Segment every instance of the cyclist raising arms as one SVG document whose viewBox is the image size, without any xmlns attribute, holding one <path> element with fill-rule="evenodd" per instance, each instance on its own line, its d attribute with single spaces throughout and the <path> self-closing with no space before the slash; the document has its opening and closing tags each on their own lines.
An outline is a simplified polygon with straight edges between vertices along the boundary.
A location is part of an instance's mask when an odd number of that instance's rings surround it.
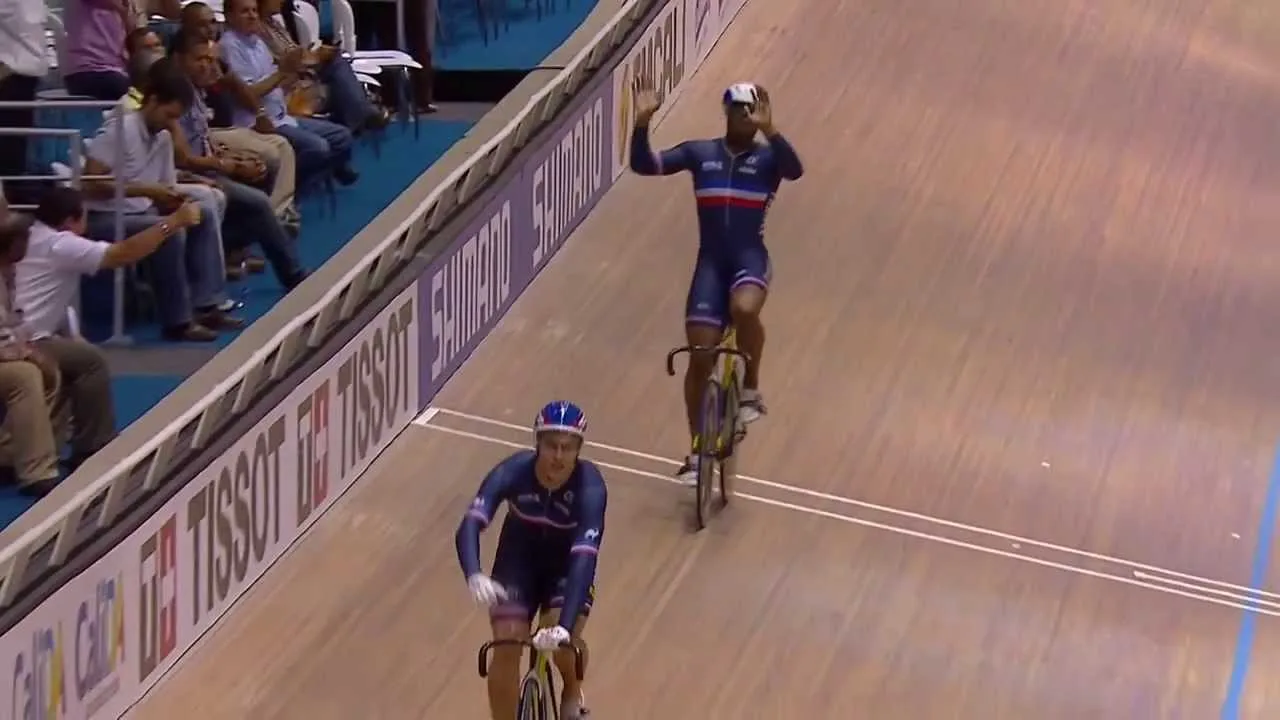
<svg viewBox="0 0 1280 720">
<path fill-rule="evenodd" d="M 736 83 L 724 91 L 722 101 L 727 126 L 723 138 L 687 141 L 656 154 L 649 143 L 649 122 L 660 105 L 652 89 L 636 85 L 636 117 L 630 145 L 630 168 L 639 175 L 669 175 L 682 171 L 691 172 L 697 208 L 700 243 L 686 304 L 686 334 L 689 345 L 713 347 L 720 342 L 730 321 L 735 326 L 740 347 L 749 357 L 743 379 L 740 420 L 747 424 L 767 413 L 759 388 L 759 371 L 765 336 L 759 315 L 767 296 L 772 268 L 763 238 L 767 213 L 782 180 L 800 179 L 804 169 L 795 151 L 774 126 L 768 93 L 753 83 Z M 687 484 L 696 483 L 699 442 L 697 427 L 705 381 L 713 368 L 714 356 L 692 352 L 685 377 L 685 398 L 693 449 L 676 475 Z M 767 143 L 757 143 L 756 134 L 763 133 Z"/>
<path fill-rule="evenodd" d="M 579 457 L 587 425 L 583 411 L 571 402 L 555 401 L 542 408 L 533 426 L 536 450 L 518 452 L 504 459 L 487 474 L 455 533 L 458 558 L 473 599 L 489 608 L 494 640 L 528 638 L 534 617 L 541 621 L 532 643 L 541 650 L 554 650 L 572 639 L 582 650 L 585 667 L 586 647 L 580 638 L 594 598 L 594 578 L 603 531 L 607 497 L 606 485 L 597 466 Z M 495 648 L 488 680 L 490 709 L 493 720 L 509 720 L 516 717 L 519 694 L 520 650 L 516 646 Z M 561 650 L 553 655 L 564 685 L 561 719 L 576 720 L 586 717 L 571 651 Z M 479 538 L 504 500 L 509 508 L 501 529 L 491 577 L 481 571 Z"/>
</svg>

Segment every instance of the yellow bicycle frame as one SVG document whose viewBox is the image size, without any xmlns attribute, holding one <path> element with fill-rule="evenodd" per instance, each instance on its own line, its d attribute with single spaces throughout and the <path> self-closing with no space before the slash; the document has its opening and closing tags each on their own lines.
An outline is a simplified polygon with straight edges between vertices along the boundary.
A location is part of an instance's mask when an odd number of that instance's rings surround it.
<svg viewBox="0 0 1280 720">
<path fill-rule="evenodd" d="M 717 382 L 722 388 L 727 388 L 731 383 L 735 367 L 736 357 L 730 354 L 724 354 L 719 357 L 720 365 L 717 375 Z M 730 325 L 717 347 L 736 350 L 736 329 Z M 714 451 L 718 454 L 723 450 L 724 440 L 724 435 L 722 432 L 715 440 Z M 700 437 L 695 436 L 692 449 L 695 453 L 699 451 L 701 441 Z"/>
</svg>

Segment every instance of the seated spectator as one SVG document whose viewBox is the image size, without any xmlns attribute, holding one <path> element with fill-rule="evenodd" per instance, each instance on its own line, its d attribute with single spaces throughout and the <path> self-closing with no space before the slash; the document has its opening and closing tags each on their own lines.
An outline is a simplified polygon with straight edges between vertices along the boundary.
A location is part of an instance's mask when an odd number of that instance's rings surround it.
<svg viewBox="0 0 1280 720">
<path fill-rule="evenodd" d="M 57 427 L 60 376 L 56 364 L 30 343 L 22 322 L 22 313 L 15 304 L 15 266 L 26 254 L 31 221 L 25 216 L 8 211 L 7 203 L 0 199 L 0 397 L 3 401 L 5 416 L 0 432 L 0 446 L 12 467 L 19 493 L 39 498 L 51 491 L 59 481 Z"/>
<path fill-rule="evenodd" d="M 127 64 L 130 86 L 122 99 L 127 110 L 135 111 L 141 109 L 144 92 L 148 82 L 148 76 L 151 66 L 163 56 L 161 53 L 143 49 L 131 55 Z"/>
<path fill-rule="evenodd" d="M 218 78 L 216 42 L 205 39 L 195 39 L 190 35 L 178 35 L 172 49 L 173 57 L 194 89 L 194 102 L 183 116 L 170 130 L 175 145 L 178 167 L 213 179 L 226 195 L 230 227 L 224 228 L 224 237 L 227 241 L 227 263 L 229 272 L 247 260 L 249 243 L 256 239 L 284 287 L 290 290 L 307 277 L 297 256 L 293 240 L 277 219 L 269 198 L 265 193 L 246 184 L 259 181 L 265 176 L 265 166 L 222 155 L 212 144 L 207 108 L 205 104 L 205 89 Z"/>
<path fill-rule="evenodd" d="M 68 310 L 76 300 L 81 275 L 92 275 L 101 270 L 129 267 L 150 255 L 174 233 L 200 222 L 200 207 L 188 202 L 175 213 L 139 233 L 113 244 L 85 239 L 86 215 L 80 191 L 68 188 L 55 188 L 44 196 L 36 212 L 36 223 L 31 227 L 26 255 L 16 266 L 16 307 L 21 310 L 24 330 L 35 348 L 56 365 L 61 377 L 61 395 L 69 409 L 72 454 L 69 465 L 72 470 L 112 440 L 115 434 L 115 416 L 106 357 L 97 347 L 79 338 L 68 324 Z"/>
<path fill-rule="evenodd" d="M 264 180 L 264 189 L 269 193 L 273 207 L 289 231 L 296 236 L 299 228 L 300 216 L 294 203 L 296 180 L 296 158 L 292 147 L 286 139 L 276 133 L 274 125 L 263 116 L 257 116 L 253 127 L 234 127 L 233 116 L 237 106 L 255 112 L 259 103 L 245 84 L 229 72 L 224 61 L 218 59 L 219 76 L 206 90 L 206 103 L 211 111 L 210 122 L 214 144 L 224 146 L 226 154 L 252 154 L 267 165 L 267 176 Z M 181 34 L 208 40 L 216 40 L 216 24 L 212 9 L 205 2 L 190 2 L 183 8 Z"/>
<path fill-rule="evenodd" d="M 357 134 L 366 129 L 380 129 L 389 123 L 389 114 L 371 101 L 347 59 L 342 57 L 337 47 L 330 45 L 322 45 L 314 49 L 303 48 L 303 64 L 313 69 L 304 70 L 303 75 L 315 74 L 328 91 L 327 111 L 330 117 Z M 299 47 L 296 32 L 293 28 L 292 3 L 281 0 L 257 0 L 262 28 L 262 35 L 277 62 L 286 55 Z"/>
<path fill-rule="evenodd" d="M 148 51 L 163 56 L 165 52 L 165 48 L 158 34 L 150 26 L 143 26 L 132 29 L 126 37 L 125 47 L 126 57 L 130 58 L 142 51 Z"/>
<path fill-rule="evenodd" d="M 47 9 L 43 0 L 6 0 L 0 3 L 0 102 L 34 102 L 39 83 L 49 70 L 49 62 L 46 50 L 45 29 Z M 0 135 L 0 176 L 18 176 L 26 174 L 29 135 Z M 0 127 L 35 127 L 35 108 L 0 108 Z M 9 190 L 14 203 L 28 203 L 30 197 L 37 189 L 32 182 L 10 182 Z"/>
<path fill-rule="evenodd" d="M 119 180 L 125 182 L 125 197 L 117 202 L 112 180 L 86 182 L 89 236 L 100 240 L 115 241 L 115 224 L 118 218 L 123 222 L 125 236 L 137 233 L 157 223 L 160 213 L 175 212 L 187 199 L 178 191 L 172 139 L 167 128 L 180 118 L 193 101 L 191 84 L 174 71 L 168 58 L 154 63 L 140 111 L 110 115 L 95 138 L 87 145 L 86 175 L 112 175 L 118 152 L 123 154 L 123 167 L 118 168 Z M 202 202 L 202 222 L 182 231 L 147 259 L 165 339 L 180 341 L 213 341 L 218 331 L 239 328 L 244 323 L 221 308 L 230 301 L 225 292 L 225 274 L 217 208 Z"/>
<path fill-rule="evenodd" d="M 141 109 L 142 99 L 155 74 L 167 72 L 174 74 L 179 72 L 172 62 L 159 53 L 141 50 L 130 58 L 129 64 L 132 84 L 128 95 L 123 99 L 128 110 L 135 111 Z M 217 216 L 220 243 L 223 236 L 221 226 L 226 214 L 228 203 L 224 192 L 211 180 L 181 169 L 178 173 L 177 190 L 183 195 L 193 199 L 210 209 L 211 217 Z M 220 305 L 221 309 L 229 311 L 241 307 L 242 303 L 229 300 Z"/>
<path fill-rule="evenodd" d="M 358 180 L 358 175 L 350 166 L 353 139 L 350 131 L 341 125 L 314 117 L 295 117 L 288 114 L 282 86 L 302 69 L 303 49 L 297 48 L 281 57 L 278 66 L 262 36 L 256 0 L 230 0 L 226 5 L 226 16 L 229 27 L 223 34 L 221 42 L 221 55 L 231 72 L 240 78 L 260 101 L 266 117 L 294 148 L 297 157 L 298 171 L 303 178 L 322 178 L 331 176 L 341 184 L 348 185 Z M 234 124 L 240 127 L 252 127 L 255 122 L 255 113 L 237 107 Z"/>
</svg>

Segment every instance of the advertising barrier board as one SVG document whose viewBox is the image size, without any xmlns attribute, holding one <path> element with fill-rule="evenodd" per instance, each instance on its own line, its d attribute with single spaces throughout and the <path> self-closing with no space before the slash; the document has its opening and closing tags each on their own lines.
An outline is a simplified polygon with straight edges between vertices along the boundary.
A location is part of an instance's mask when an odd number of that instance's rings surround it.
<svg viewBox="0 0 1280 720">
<path fill-rule="evenodd" d="M 611 155 L 610 119 L 613 109 L 613 86 L 598 79 L 593 90 L 573 102 L 559 129 L 549 134 L 543 144 L 534 149 L 453 245 L 433 261 L 419 283 L 426 331 L 421 334 L 423 367 L 421 407 L 425 405 L 460 366 L 613 183 L 608 160 Z"/>
<path fill-rule="evenodd" d="M 631 90 L 636 73 L 655 79 L 668 109 L 745 0 L 671 0 L 615 69 L 573 102 L 558 128 L 533 150 L 454 243 L 362 331 L 139 528 L 0 637 L 0 660 L 9 669 L 9 682 L 0 683 L 0 720 L 82 720 L 119 717 L 167 672 L 177 661 L 364 471 L 443 386 L 623 172 L 632 123 Z"/>
<path fill-rule="evenodd" d="M 419 411 L 419 313 L 416 284 L 405 290 L 348 344 L 306 380 L 215 463 L 204 470 L 131 535 L 58 591 L 0 639 L 0 662 L 7 663 L 8 681 L 0 687 L 0 717 L 25 720 L 77 720 L 119 717 L 239 598 L 366 468 Z"/>
</svg>

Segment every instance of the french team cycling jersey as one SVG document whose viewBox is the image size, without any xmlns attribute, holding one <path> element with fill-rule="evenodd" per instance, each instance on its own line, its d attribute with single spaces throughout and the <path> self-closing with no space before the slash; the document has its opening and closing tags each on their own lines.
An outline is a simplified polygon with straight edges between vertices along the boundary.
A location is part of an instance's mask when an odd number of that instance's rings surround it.
<svg viewBox="0 0 1280 720">
<path fill-rule="evenodd" d="M 803 176 L 803 165 L 791 145 L 778 133 L 768 136 L 766 145 L 757 143 L 753 149 L 734 155 L 721 138 L 687 141 L 656 154 L 651 150 L 647 126 L 633 129 L 630 146 L 630 168 L 639 175 L 670 175 L 682 171 L 691 172 L 696 200 L 701 249 L 711 251 L 730 250 L 748 245 L 762 245 L 767 212 L 783 179 L 796 180 Z"/>
<path fill-rule="evenodd" d="M 528 552 L 527 557 L 537 557 L 553 566 L 568 564 L 559 624 L 572 631 L 594 581 L 598 552 L 603 538 L 607 491 L 602 474 L 592 462 L 580 459 L 567 482 L 556 490 L 547 490 L 538 480 L 534 472 L 535 451 L 521 451 L 510 456 L 498 464 L 485 478 L 458 528 L 455 540 L 459 563 L 466 578 L 481 572 L 479 535 L 489 524 L 503 502 L 508 503 L 508 513 L 503 524 L 500 546 L 508 544 Z"/>
</svg>

